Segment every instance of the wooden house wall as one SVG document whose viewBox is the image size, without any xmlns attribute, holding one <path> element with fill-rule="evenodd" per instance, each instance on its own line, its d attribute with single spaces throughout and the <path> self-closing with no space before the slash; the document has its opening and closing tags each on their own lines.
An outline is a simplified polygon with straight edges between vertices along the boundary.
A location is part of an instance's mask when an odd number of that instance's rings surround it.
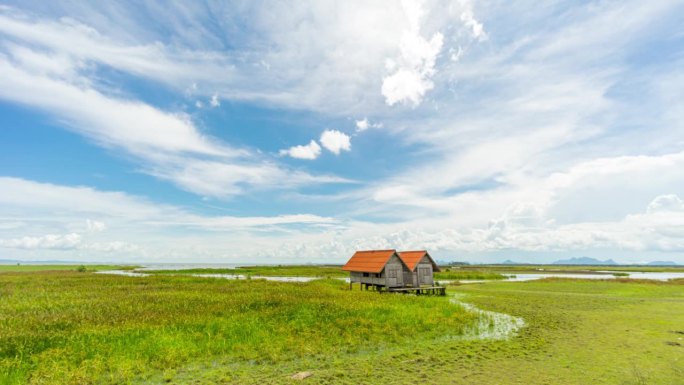
<svg viewBox="0 0 684 385">
<path fill-rule="evenodd" d="M 432 264 L 428 257 L 423 257 L 419 263 L 416 266 L 413 272 L 409 272 L 410 276 L 405 281 L 409 286 L 417 287 L 423 285 L 434 285 L 434 273 Z M 420 273 L 427 270 L 427 274 L 421 277 Z"/>
<path fill-rule="evenodd" d="M 350 281 L 353 283 L 359 283 L 379 285 L 391 287 L 400 287 L 404 286 L 404 276 L 403 272 L 404 266 L 400 259 L 394 254 L 389 260 L 381 272 L 377 274 L 375 273 L 367 273 L 368 277 L 364 277 L 364 272 L 351 272 L 350 277 Z M 390 271 L 396 272 L 396 277 L 387 277 Z"/>
<path fill-rule="evenodd" d="M 434 285 L 434 275 L 433 268 L 432 264 L 427 257 L 423 257 L 419 264 L 416 266 L 415 273 L 416 280 L 419 280 L 420 285 L 430 285 L 430 286 Z M 425 274 L 421 273 L 425 272 Z"/>
</svg>

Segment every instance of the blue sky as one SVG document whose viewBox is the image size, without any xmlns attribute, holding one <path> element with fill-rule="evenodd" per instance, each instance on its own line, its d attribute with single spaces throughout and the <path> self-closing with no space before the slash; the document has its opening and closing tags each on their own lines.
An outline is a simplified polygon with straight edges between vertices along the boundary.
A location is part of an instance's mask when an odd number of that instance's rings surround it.
<svg viewBox="0 0 684 385">
<path fill-rule="evenodd" d="M 151 2 L 2 2 L 0 10 L 0 259 L 146 262 L 300 263 L 345 261 L 354 250 L 371 248 L 428 249 L 438 258 L 486 262 L 504 261 L 549 262 L 562 258 L 588 256 L 628 263 L 662 260 L 684 263 L 684 171 L 684 5 L 679 1 L 565 2 L 463 0 L 383 2 L 179 2 L 162 6 Z"/>
</svg>

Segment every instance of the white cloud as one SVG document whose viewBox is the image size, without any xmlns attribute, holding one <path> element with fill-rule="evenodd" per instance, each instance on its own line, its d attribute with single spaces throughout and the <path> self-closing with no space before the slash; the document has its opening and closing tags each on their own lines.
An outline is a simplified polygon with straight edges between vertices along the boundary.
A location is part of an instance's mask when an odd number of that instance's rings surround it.
<svg viewBox="0 0 684 385">
<path fill-rule="evenodd" d="M 128 100 L 109 96 L 77 80 L 67 81 L 29 72 L 14 65 L 0 56 L 0 75 L 7 80 L 0 89 L 0 99 L 22 104 L 45 111 L 56 116 L 65 126 L 104 147 L 118 149 L 142 161 L 141 169 L 151 174 L 170 181 L 188 191 L 222 197 L 239 194 L 248 189 L 259 188 L 292 188 L 302 184 L 339 183 L 343 179 L 326 176 L 318 177 L 279 166 L 248 150 L 234 148 L 202 133 L 186 114 L 166 112 L 135 100 Z M 216 168 L 216 172 L 187 175 L 187 169 L 204 169 L 208 164 Z M 206 175 L 210 179 L 200 179 Z"/>
<path fill-rule="evenodd" d="M 350 231 L 339 232 L 325 240 L 298 244 L 293 242 L 277 251 L 283 255 L 340 255 L 341 262 L 356 249 L 376 248 L 429 249 L 435 254 L 456 255 L 486 253 L 497 255 L 499 262 L 512 254 L 540 253 L 563 255 L 612 250 L 611 256 L 617 255 L 622 262 L 633 262 L 629 256 L 641 253 L 653 258 L 654 253 L 667 253 L 666 258 L 684 262 L 678 254 L 684 251 L 684 218 L 679 210 L 653 213 L 645 212 L 629 215 L 615 221 L 557 224 L 546 218 L 545 208 L 532 204 L 521 203 L 509 207 L 503 215 L 483 226 L 451 226 L 445 221 L 437 220 L 431 227 L 419 221 L 414 221 L 397 224 L 380 224 L 356 223 Z M 670 195 L 667 199 L 677 201 L 678 197 Z"/>
<path fill-rule="evenodd" d="M 318 110 L 334 114 L 361 113 L 383 107 L 383 95 L 378 92 L 378 80 L 389 74 L 386 90 L 393 102 L 414 102 L 432 87 L 433 53 L 442 43 L 442 35 L 434 32 L 427 40 L 420 36 L 421 29 L 447 29 L 456 24 L 471 23 L 471 19 L 461 21 L 461 13 L 473 11 L 469 3 L 456 4 L 446 1 L 427 3 L 404 1 L 390 4 L 360 1 L 337 3 L 302 2 L 296 5 L 258 2 L 249 7 L 237 7 L 218 3 L 203 7 L 180 3 L 163 8 L 150 4 L 117 3 L 105 8 L 89 5 L 58 4 L 52 14 L 69 15 L 58 20 L 29 4 L 22 8 L 36 8 L 36 13 L 9 8 L 0 11 L 0 32 L 19 44 L 50 52 L 57 52 L 66 59 L 93 68 L 105 66 L 165 84 L 182 92 L 194 84 L 193 93 L 218 92 L 223 99 L 264 102 L 273 105 Z M 407 77 L 384 72 L 383 67 L 387 57 L 396 58 L 400 68 L 420 75 L 419 89 L 411 89 L 400 83 Z M 227 45 L 232 47 L 230 54 L 219 50 Z M 216 15 L 221 15 L 222 23 L 212 23 Z M 185 15 L 181 24 L 177 14 Z M 242 20 L 252 20 L 247 27 Z M 279 22 L 272 22 L 275 14 Z M 310 42 L 303 47 L 301 41 Z"/>
<path fill-rule="evenodd" d="M 328 129 L 321 134 L 320 141 L 321 145 L 328 150 L 336 155 L 339 155 L 341 151 L 351 151 L 351 137 L 341 131 Z M 312 160 L 318 158 L 321 153 L 321 147 L 315 140 L 311 140 L 308 145 L 299 145 L 291 147 L 287 149 L 280 150 L 279 154 L 282 156 L 289 156 L 295 158 Z M 356 122 L 358 127 L 368 127 L 368 122 L 366 118 L 364 120 Z"/>
<path fill-rule="evenodd" d="M 4 9 L 0 21 L 2 74 L 5 99 L 34 106 L 107 148 L 122 149 L 139 163 L 139 169 L 201 195 L 224 197 L 251 190 L 344 181 L 340 178 L 288 169 L 256 151 L 238 149 L 208 136 L 185 115 L 147 106 L 100 82 L 99 69 L 110 68 L 163 83 L 181 92 L 191 84 L 192 97 L 210 105 L 211 91 L 228 100 L 317 111 L 327 118 L 371 116 L 386 123 L 387 142 L 404 150 L 408 161 L 359 189 L 324 198 L 339 202 L 338 219 L 313 215 L 235 216 L 209 217 L 116 193 L 52 185 L 64 195 L 32 190 L 30 184 L 11 183 L 5 202 L 21 200 L 22 190 L 35 206 L 4 204 L 0 226 L 4 239 L 21 239 L 27 234 L 68 234 L 82 231 L 84 217 L 106 221 L 108 231 L 83 233 L 88 242 L 132 242 L 171 257 L 267 258 L 271 255 L 343 260 L 354 247 L 426 247 L 444 251 L 493 253 L 609 249 L 614 253 L 657 253 L 682 249 L 681 199 L 675 195 L 684 183 L 681 118 L 682 63 L 662 34 L 677 26 L 678 1 L 610 3 L 570 6 L 531 7 L 511 1 L 496 9 L 483 5 L 476 15 L 470 2 L 406 2 L 402 8 L 382 3 L 342 3 L 260 4 L 229 11 L 215 3 L 202 8 L 179 4 L 157 8 L 159 25 L 169 25 L 164 36 L 129 12 L 150 11 L 148 3 L 127 9 L 121 2 L 106 8 L 60 3 L 57 7 L 69 7 L 72 20 L 56 20 Z M 205 9 L 231 27 L 236 20 L 251 20 L 249 30 L 237 30 L 231 36 L 207 27 Z M 101 115 L 117 124 L 98 126 L 88 113 L 72 112 L 82 104 L 99 116 L 103 98 L 115 111 Z M 630 60 L 648 53 L 643 48 L 655 41 L 672 62 Z M 159 127 L 181 127 L 166 139 L 161 128 L 147 140 L 141 118 Z M 40 87 L 23 89 L 15 75 L 35 77 Z M 39 95 L 63 95 L 68 102 L 43 101 Z M 373 126 L 366 117 L 356 122 L 358 132 Z M 128 124 L 136 127 L 131 134 L 111 126 Z M 402 103 L 421 107 L 411 110 L 386 107 Z M 188 7 L 183 23 L 177 20 L 178 7 Z M 227 43 L 233 48 L 229 56 L 217 50 Z M 57 200 L 72 210 L 56 209 L 52 201 Z M 146 107 L 154 113 L 146 115 L 132 107 Z M 386 223 L 367 223 L 358 218 L 369 218 Z M 178 239 L 158 229 L 171 228 Z M 132 122 L 117 117 L 130 114 Z M 444 52 L 453 60 L 440 60 Z"/>
<path fill-rule="evenodd" d="M 184 152 L 220 156 L 235 156 L 238 151 L 212 141 L 197 130 L 187 116 L 165 112 L 140 102 L 109 97 L 90 87 L 82 86 L 40 75 L 30 73 L 13 65 L 6 59 L 0 57 L 0 72 L 6 80 L 0 90 L 0 98 L 44 110 L 57 116 L 66 123 L 69 128 L 105 146 L 117 146 L 135 154 L 150 151 Z"/>
<path fill-rule="evenodd" d="M 684 211 L 684 201 L 674 194 L 668 194 L 666 195 L 662 195 L 657 197 L 648 205 L 647 210 L 648 213 L 665 212 L 680 212 Z"/>
<path fill-rule="evenodd" d="M 107 226 L 104 220 L 144 226 L 152 224 L 159 226 L 186 226 L 198 228 L 218 228 L 231 229 L 288 224 L 328 224 L 336 221 L 331 218 L 308 214 L 280 215 L 270 217 L 228 216 L 205 216 L 194 214 L 180 207 L 155 203 L 141 197 L 120 192 L 104 191 L 82 186 L 74 187 L 35 182 L 18 178 L 0 177 L 0 189 L 6 193 L 0 195 L 0 208 L 4 214 L 1 220 L 6 220 L 11 216 L 50 222 L 50 218 L 67 223 L 77 222 L 83 230 L 81 217 L 88 214 L 95 215 L 103 220 L 86 219 L 86 229 L 93 233 L 100 233 L 109 228 L 108 233 L 114 233 L 117 226 Z M 16 226 L 17 231 L 22 231 L 25 226 Z"/>
<path fill-rule="evenodd" d="M 486 40 L 487 36 L 484 30 L 484 25 L 475 19 L 471 10 L 465 10 L 461 15 L 461 20 L 464 22 L 465 26 L 471 29 L 471 32 L 474 38 L 480 40 Z"/>
<path fill-rule="evenodd" d="M 70 251 L 83 250 L 91 252 L 126 254 L 137 253 L 144 250 L 140 246 L 121 241 L 87 242 L 80 233 L 70 233 L 68 234 L 50 234 L 42 236 L 26 236 L 18 238 L 8 239 L 0 239 L 0 248 L 6 248 L 18 250 L 36 250 L 40 251 L 49 250 L 55 250 Z"/>
<path fill-rule="evenodd" d="M 0 190 L 7 193 L 0 194 L 0 224 L 26 222 L 26 226 L 0 226 L 0 247 L 13 250 L 11 255 L 44 260 L 50 256 L 60 259 L 98 261 L 114 255 L 129 261 L 153 260 L 157 258 L 182 261 L 191 255 L 195 258 L 217 258 L 229 252 L 232 257 L 253 257 L 259 249 L 274 247 L 281 242 L 278 235 L 298 238 L 299 234 L 316 233 L 339 226 L 339 221 L 334 218 L 310 214 L 283 214 L 271 216 L 198 215 L 182 207 L 154 203 L 144 198 L 120 192 L 102 191 L 87 187 L 72 187 L 41 183 L 16 178 L 0 177 Z M 70 250 L 77 254 L 30 254 L 29 250 Z M 28 230 L 48 235 L 25 235 Z M 95 217 L 99 220 L 87 219 L 83 224 L 83 216 Z"/>
<path fill-rule="evenodd" d="M 195 107 L 199 109 L 203 108 L 204 105 L 203 104 L 201 101 L 197 100 L 196 102 L 195 100 Z"/>
<path fill-rule="evenodd" d="M 213 94 L 210 100 L 210 105 L 215 108 L 220 106 L 221 105 L 217 94 Z"/>
<path fill-rule="evenodd" d="M 336 155 L 339 155 L 341 151 L 351 151 L 351 145 L 350 136 L 344 133 L 337 130 L 329 130 L 324 131 L 321 135 L 320 140 L 321 144 L 328 150 Z"/>
<path fill-rule="evenodd" d="M 369 127 L 369 122 L 367 118 L 364 118 L 364 119 L 356 121 L 357 132 L 361 132 L 367 130 Z"/>
<path fill-rule="evenodd" d="M 434 86 L 432 78 L 436 71 L 435 66 L 436 60 L 442 48 L 444 39 L 443 35 L 438 32 L 433 34 L 429 40 L 421 36 L 420 31 L 422 21 L 425 12 L 420 2 L 414 1 L 406 1 L 402 3 L 408 20 L 408 29 L 404 31 L 400 46 L 400 56 L 393 60 L 387 61 L 387 67 L 392 73 L 384 77 L 380 93 L 385 97 L 385 102 L 390 106 L 400 102 L 409 103 L 416 107 L 421 103 L 427 91 L 431 90 Z"/>
<path fill-rule="evenodd" d="M 192 253 L 194 260 L 209 260 L 223 254 L 227 258 L 256 258 L 263 263 L 270 261 L 293 261 L 294 256 L 303 261 L 342 261 L 356 248 L 394 247 L 401 248 L 427 248 L 436 253 L 490 253 L 498 251 L 559 252 L 583 251 L 598 248 L 611 248 L 635 252 L 680 252 L 684 250 L 684 218 L 681 214 L 680 198 L 672 193 L 654 198 L 646 210 L 614 221 L 586 222 L 566 224 L 554 222 L 549 216 L 549 208 L 538 202 L 514 203 L 506 208 L 502 215 L 482 225 L 461 225 L 458 216 L 430 216 L 426 221 L 417 217 L 385 223 L 372 223 L 356 221 L 341 223 L 337 219 L 308 214 L 283 215 L 268 217 L 211 216 L 192 214 L 178 207 L 159 205 L 127 194 L 99 191 L 87 188 L 58 186 L 8 178 L 0 178 L 0 188 L 12 194 L 0 196 L 0 208 L 5 215 L 4 220 L 31 222 L 34 229 L 39 222 L 54 223 L 54 231 L 88 213 L 115 223 L 107 232 L 86 234 L 67 233 L 63 235 L 3 237 L 0 246 L 20 250 L 75 250 L 87 252 L 88 259 L 106 253 L 141 261 L 158 259 L 183 261 L 184 253 Z M 24 231 L 25 227 L 4 230 L 5 234 Z M 272 231 L 283 231 L 286 235 L 281 238 L 272 236 Z M 44 195 L 54 198 L 41 201 L 39 205 L 34 204 Z M 183 230 L 183 237 L 168 229 Z M 479 194 L 476 199 L 494 203 Z M 229 257 L 224 250 L 232 250 Z M 260 235 L 262 229 L 268 232 Z"/>
<path fill-rule="evenodd" d="M 355 121 L 356 128 L 356 132 L 361 132 L 365 131 L 370 128 L 379 128 L 383 127 L 382 123 L 373 123 L 368 120 L 368 118 L 363 118 L 363 119 Z"/>
<path fill-rule="evenodd" d="M 287 149 L 280 150 L 280 156 L 289 156 L 293 158 L 301 159 L 305 159 L 312 160 L 317 158 L 321 153 L 321 148 L 316 141 L 313 140 L 312 139 L 308 145 L 299 145 L 291 147 Z"/>
<path fill-rule="evenodd" d="M 0 239 L 0 247 L 20 249 L 75 249 L 81 242 L 81 235 L 74 233 L 61 235 L 51 234 L 43 236 L 25 236 L 20 238 L 8 239 Z"/>
</svg>

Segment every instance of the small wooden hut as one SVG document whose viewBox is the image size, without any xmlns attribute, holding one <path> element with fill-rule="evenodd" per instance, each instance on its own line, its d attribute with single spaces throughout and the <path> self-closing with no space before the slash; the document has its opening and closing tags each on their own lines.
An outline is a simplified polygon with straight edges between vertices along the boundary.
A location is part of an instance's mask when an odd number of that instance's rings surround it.
<svg viewBox="0 0 684 385">
<path fill-rule="evenodd" d="M 398 252 L 399 257 L 407 268 L 404 274 L 404 281 L 407 286 L 419 287 L 423 285 L 434 286 L 434 272 L 439 272 L 440 270 L 438 266 L 426 250 L 420 250 L 418 251 L 404 251 Z"/>
<path fill-rule="evenodd" d="M 440 270 L 427 251 L 416 251 L 398 252 L 392 248 L 387 250 L 375 250 L 357 251 L 343 267 L 344 271 L 350 271 L 350 288 L 355 283 L 359 283 L 361 287 L 370 288 L 381 291 L 412 292 L 419 294 L 439 294 L 444 295 L 444 287 L 434 287 L 433 273 Z"/>
</svg>

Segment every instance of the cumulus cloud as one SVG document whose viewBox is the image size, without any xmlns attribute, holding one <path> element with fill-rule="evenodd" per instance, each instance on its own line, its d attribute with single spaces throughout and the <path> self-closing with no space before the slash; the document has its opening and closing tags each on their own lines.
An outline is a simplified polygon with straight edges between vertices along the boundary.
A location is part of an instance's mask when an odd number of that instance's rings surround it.
<svg viewBox="0 0 684 385">
<path fill-rule="evenodd" d="M 531 203 L 516 203 L 507 209 L 503 215 L 483 226 L 449 226 L 447 221 L 439 227 L 429 227 L 417 221 L 411 226 L 406 223 L 396 225 L 382 224 L 357 224 L 358 229 L 337 235 L 329 241 L 303 244 L 290 244 L 278 252 L 300 255 L 351 255 L 355 249 L 374 248 L 427 249 L 437 254 L 445 252 L 454 253 L 536 252 L 555 253 L 582 252 L 598 250 L 621 250 L 624 258 L 624 251 L 629 250 L 630 254 L 639 252 L 680 253 L 684 250 L 684 217 L 680 211 L 664 211 L 639 213 L 614 221 L 558 224 L 546 217 L 545 208 Z M 675 210 L 681 209 L 675 199 Z M 668 258 L 677 259 L 676 255 L 670 254 Z M 664 200 L 656 198 L 658 202 Z"/>
<path fill-rule="evenodd" d="M 351 137 L 341 131 L 328 129 L 321 134 L 320 141 L 321 145 L 329 151 L 337 155 L 339 155 L 341 151 L 351 151 Z M 321 147 L 315 140 L 311 140 L 309 144 L 305 145 L 299 145 L 280 150 L 279 154 L 282 156 L 289 156 L 293 158 L 312 160 L 318 158 L 321 153 Z M 357 121 L 357 126 L 366 127 L 370 126 L 367 119 L 361 121 Z"/>
<path fill-rule="evenodd" d="M 429 39 L 424 38 L 420 32 L 421 22 L 425 12 L 420 3 L 407 1 L 403 3 L 406 16 L 409 20 L 409 27 L 404 33 L 399 47 L 400 53 L 399 57 L 386 61 L 386 67 L 391 73 L 383 79 L 381 91 L 387 105 L 391 106 L 397 103 L 406 103 L 416 106 L 421 103 L 427 91 L 431 90 L 434 86 L 432 78 L 435 73 L 435 63 L 443 45 L 444 38 L 442 34 L 437 32 Z"/>
<path fill-rule="evenodd" d="M 364 119 L 356 121 L 357 132 L 365 131 L 366 130 L 369 128 L 369 122 L 367 118 L 364 118 Z"/>
<path fill-rule="evenodd" d="M 368 120 L 368 118 L 363 118 L 363 119 L 355 121 L 356 129 L 356 133 L 365 131 L 370 128 L 380 128 L 383 126 L 382 123 L 373 123 Z"/>
<path fill-rule="evenodd" d="M 483 24 L 476 20 L 471 10 L 465 10 L 461 15 L 461 21 L 470 29 L 472 34 L 475 39 L 481 40 L 485 40 L 487 37 L 486 33 L 485 33 Z"/>
<path fill-rule="evenodd" d="M 284 149 L 279 152 L 281 156 L 289 156 L 293 158 L 302 159 L 312 160 L 318 158 L 321 153 L 321 148 L 319 144 L 312 139 L 308 145 L 299 145 L 291 147 L 288 149 Z"/>
<path fill-rule="evenodd" d="M 340 131 L 336 130 L 325 130 L 321 135 L 320 140 L 321 144 L 328 150 L 336 155 L 339 155 L 341 151 L 351 151 L 351 145 L 350 136 Z"/>
<path fill-rule="evenodd" d="M 217 94 L 213 94 L 210 100 L 210 106 L 215 108 L 220 106 L 221 105 Z"/>
<path fill-rule="evenodd" d="M 684 202 L 675 194 L 668 194 L 656 197 L 647 207 L 647 212 L 651 213 L 662 212 L 679 212 L 684 211 Z"/>
</svg>

